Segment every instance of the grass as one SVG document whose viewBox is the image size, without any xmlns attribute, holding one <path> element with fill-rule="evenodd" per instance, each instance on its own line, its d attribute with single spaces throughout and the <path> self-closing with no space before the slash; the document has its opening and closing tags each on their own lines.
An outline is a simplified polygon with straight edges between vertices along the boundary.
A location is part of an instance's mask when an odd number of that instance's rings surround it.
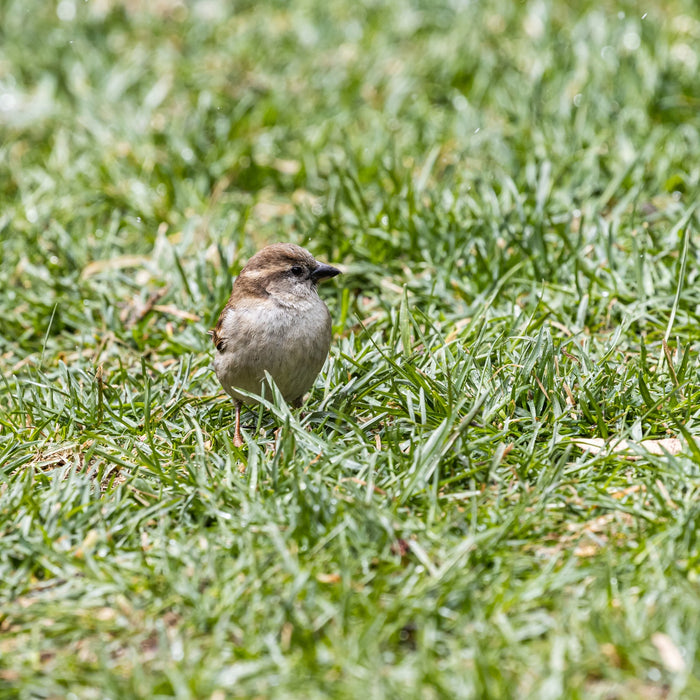
<svg viewBox="0 0 700 700">
<path fill-rule="evenodd" d="M 0 592 L 0 697 L 30 698 L 418 697 L 689 698 L 700 694 L 697 610 L 700 606 L 699 290 L 700 88 L 697 79 L 700 14 L 692 2 L 613 3 L 301 2 L 226 3 L 6 1 L 0 31 Z M 208 335 L 243 262 L 267 241 L 297 241 L 345 273 L 321 289 L 335 319 L 331 356 L 300 414 L 276 400 L 245 414 L 246 448 L 232 447 L 233 409 L 213 376 Z M 613 442 L 682 437 L 679 454 L 613 453 Z M 584 438 L 605 438 L 612 447 L 593 454 L 576 446 Z"/>
</svg>

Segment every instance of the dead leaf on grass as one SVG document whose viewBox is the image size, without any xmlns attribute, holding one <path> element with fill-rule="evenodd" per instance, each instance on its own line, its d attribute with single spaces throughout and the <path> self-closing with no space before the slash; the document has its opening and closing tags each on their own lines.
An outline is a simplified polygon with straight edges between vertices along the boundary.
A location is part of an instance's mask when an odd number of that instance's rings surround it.
<svg viewBox="0 0 700 700">
<path fill-rule="evenodd" d="M 181 319 L 196 322 L 200 320 L 200 316 L 180 309 L 172 305 L 154 305 L 153 310 L 165 314 L 169 314 Z"/>
<path fill-rule="evenodd" d="M 640 448 L 651 454 L 662 456 L 666 454 L 675 455 L 682 453 L 684 444 L 677 438 L 649 439 L 638 442 L 623 440 L 606 440 L 602 438 L 580 438 L 573 441 L 582 450 L 595 454 L 608 451 L 612 454 L 624 453 L 634 448 Z M 632 461 L 641 459 L 641 455 L 635 454 L 624 454 L 625 458 Z"/>
<path fill-rule="evenodd" d="M 685 661 L 679 649 L 670 637 L 664 633 L 658 632 L 652 635 L 651 640 L 659 653 L 662 663 L 667 670 L 674 673 L 678 673 L 684 671 L 686 667 Z"/>
<path fill-rule="evenodd" d="M 125 255 L 107 259 L 94 261 L 85 266 L 81 274 L 83 280 L 107 270 L 119 270 L 132 267 L 143 267 L 152 263 L 151 257 L 136 255 Z"/>
<path fill-rule="evenodd" d="M 120 319 L 128 328 L 143 320 L 153 309 L 156 304 L 168 291 L 168 287 L 163 287 L 152 292 L 147 300 L 143 301 L 139 296 L 135 296 L 128 305 L 125 306 L 120 313 Z"/>
</svg>

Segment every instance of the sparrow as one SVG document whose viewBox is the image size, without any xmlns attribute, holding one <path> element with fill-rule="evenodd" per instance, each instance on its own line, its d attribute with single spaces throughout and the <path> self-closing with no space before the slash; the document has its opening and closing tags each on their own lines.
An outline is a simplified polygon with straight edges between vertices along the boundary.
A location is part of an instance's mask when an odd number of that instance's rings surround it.
<svg viewBox="0 0 700 700">
<path fill-rule="evenodd" d="M 270 374 L 286 401 L 295 406 L 300 405 L 303 396 L 311 387 L 322 367 L 329 352 L 331 340 L 331 318 L 327 307 L 316 292 L 319 281 L 338 275 L 341 270 L 318 261 L 305 249 L 293 244 L 279 243 L 265 247 L 250 259 L 234 282 L 230 297 L 211 334 L 215 348 L 214 369 L 223 389 L 233 398 L 235 406 L 235 430 L 233 444 L 238 447 L 244 446 L 240 428 L 240 413 L 242 404 L 255 404 L 259 401 L 242 394 L 240 389 L 260 396 L 265 384 L 265 371 Z"/>
</svg>

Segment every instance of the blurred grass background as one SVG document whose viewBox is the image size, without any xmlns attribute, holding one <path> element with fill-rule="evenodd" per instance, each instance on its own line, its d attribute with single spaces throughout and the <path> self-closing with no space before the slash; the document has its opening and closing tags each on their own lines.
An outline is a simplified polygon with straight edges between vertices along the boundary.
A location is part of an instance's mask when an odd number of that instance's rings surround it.
<svg viewBox="0 0 700 700">
<path fill-rule="evenodd" d="M 695 444 L 700 396 L 698 202 L 700 171 L 700 11 L 694 2 L 374 2 L 146 2 L 5 0 L 0 8 L 0 625 L 0 693 L 4 697 L 373 697 L 665 698 L 698 696 L 699 451 Z M 232 407 L 213 377 L 208 336 L 241 264 L 267 241 L 298 242 L 346 273 L 320 290 L 333 315 L 337 341 L 302 415 L 279 405 L 246 414 L 247 449 L 231 446 Z M 687 441 L 680 455 L 584 453 L 574 443 L 584 437 L 639 440 L 673 436 Z"/>
</svg>

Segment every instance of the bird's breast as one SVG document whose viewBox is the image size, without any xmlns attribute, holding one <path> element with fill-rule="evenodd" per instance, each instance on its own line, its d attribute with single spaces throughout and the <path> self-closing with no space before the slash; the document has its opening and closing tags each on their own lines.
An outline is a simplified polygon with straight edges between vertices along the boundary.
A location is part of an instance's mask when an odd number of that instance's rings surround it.
<svg viewBox="0 0 700 700">
<path fill-rule="evenodd" d="M 331 318 L 323 301 L 315 294 L 310 298 L 304 298 L 282 303 L 271 297 L 262 303 L 241 308 L 229 308 L 220 328 L 225 350 L 217 355 L 214 362 L 216 373 L 225 389 L 235 397 L 233 386 L 258 394 L 266 370 L 270 373 L 287 400 L 296 401 L 311 387 L 328 354 L 331 338 Z"/>
</svg>

